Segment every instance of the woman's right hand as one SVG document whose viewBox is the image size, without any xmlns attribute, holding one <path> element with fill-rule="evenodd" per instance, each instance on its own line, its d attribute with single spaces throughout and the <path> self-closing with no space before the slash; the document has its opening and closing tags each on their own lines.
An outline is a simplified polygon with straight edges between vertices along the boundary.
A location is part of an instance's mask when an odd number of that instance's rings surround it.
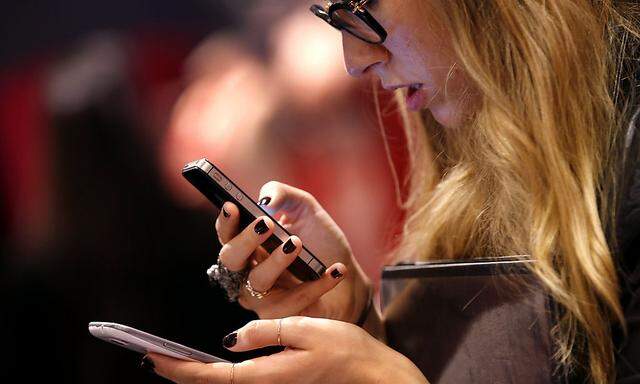
<svg viewBox="0 0 640 384">
<path fill-rule="evenodd" d="M 260 189 L 260 205 L 287 230 L 305 239 L 305 246 L 328 267 L 326 273 L 317 281 L 301 282 L 285 269 L 302 250 L 302 242 L 298 236 L 291 236 L 289 246 L 287 240 L 269 255 L 260 245 L 271 235 L 275 224 L 266 216 L 258 218 L 246 228 L 239 228 L 239 210 L 232 202 L 225 203 L 216 221 L 216 228 L 219 240 L 223 246 L 218 259 L 232 272 L 250 268 L 248 279 L 253 289 L 260 292 L 269 291 L 268 295 L 260 299 L 252 297 L 244 287 L 238 302 L 245 308 L 254 311 L 263 319 L 279 318 L 297 315 L 326 318 L 351 322 L 357 321 L 369 298 L 370 283 L 355 259 L 344 234 L 312 195 L 299 189 L 277 182 L 269 182 Z M 268 229 L 264 233 L 264 224 Z M 295 247 L 292 252 L 291 242 Z"/>
</svg>

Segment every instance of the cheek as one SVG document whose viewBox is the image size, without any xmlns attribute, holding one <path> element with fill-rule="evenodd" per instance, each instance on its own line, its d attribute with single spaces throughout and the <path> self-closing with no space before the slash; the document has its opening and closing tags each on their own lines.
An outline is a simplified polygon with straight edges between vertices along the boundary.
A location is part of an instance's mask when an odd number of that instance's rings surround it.
<svg viewBox="0 0 640 384">
<path fill-rule="evenodd" d="M 452 76 L 440 90 L 438 96 L 434 98 L 433 102 L 429 107 L 435 119 L 442 125 L 449 128 L 457 127 L 465 124 L 468 119 L 473 116 L 479 107 L 481 98 L 476 90 L 472 87 L 464 74 L 460 71 L 454 71 Z"/>
<path fill-rule="evenodd" d="M 396 24 L 390 34 L 387 49 L 391 52 L 393 71 L 407 80 L 414 82 L 421 82 L 432 88 L 444 88 L 449 79 L 450 73 L 456 62 L 448 35 L 443 27 L 425 17 L 423 18 L 414 16 L 408 18 L 402 23 Z"/>
</svg>

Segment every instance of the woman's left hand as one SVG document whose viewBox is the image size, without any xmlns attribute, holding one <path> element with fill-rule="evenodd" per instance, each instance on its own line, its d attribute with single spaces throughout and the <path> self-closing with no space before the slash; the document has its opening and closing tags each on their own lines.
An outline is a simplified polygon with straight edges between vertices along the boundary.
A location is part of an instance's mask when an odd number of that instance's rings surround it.
<svg viewBox="0 0 640 384">
<path fill-rule="evenodd" d="M 287 348 L 282 352 L 246 361 L 233 365 L 229 363 L 217 363 L 207 364 L 195 362 L 187 362 L 156 354 L 147 355 L 154 363 L 156 373 L 179 384 L 205 383 L 209 384 L 296 383 L 306 384 L 317 383 L 423 383 L 427 383 L 426 379 L 415 365 L 407 358 L 383 344 L 355 325 L 339 321 L 304 317 L 291 317 L 283 319 L 253 321 L 237 331 L 225 337 L 223 344 L 233 352 L 242 352 L 279 344 Z"/>
</svg>

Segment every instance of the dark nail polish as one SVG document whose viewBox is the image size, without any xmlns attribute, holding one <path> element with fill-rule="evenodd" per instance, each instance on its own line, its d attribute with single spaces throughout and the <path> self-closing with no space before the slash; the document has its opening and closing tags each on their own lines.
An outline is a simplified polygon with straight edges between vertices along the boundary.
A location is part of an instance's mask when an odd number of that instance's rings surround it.
<svg viewBox="0 0 640 384">
<path fill-rule="evenodd" d="M 269 230 L 269 228 L 265 222 L 264 220 L 261 220 L 255 225 L 254 230 L 257 234 L 261 235 L 265 233 Z"/>
<path fill-rule="evenodd" d="M 342 277 L 343 275 L 338 269 L 334 269 L 331 273 L 332 278 L 337 279 Z"/>
<path fill-rule="evenodd" d="M 290 238 L 284 245 L 283 247 L 283 251 L 285 254 L 289 254 L 295 251 L 296 250 L 296 246 Z"/>
<path fill-rule="evenodd" d="M 222 342 L 224 347 L 227 348 L 231 348 L 236 345 L 237 341 L 237 333 L 235 332 L 224 337 Z"/>
<path fill-rule="evenodd" d="M 229 218 L 230 217 L 230 213 L 228 212 L 223 208 L 222 210 L 223 214 L 223 215 L 225 218 Z"/>
<path fill-rule="evenodd" d="M 149 372 L 155 372 L 155 365 L 153 361 L 147 356 L 144 356 L 141 362 L 140 367 L 145 370 Z"/>
<path fill-rule="evenodd" d="M 259 205 L 264 206 L 268 205 L 271 201 L 271 198 L 269 197 L 264 197 L 259 201 Z"/>
</svg>

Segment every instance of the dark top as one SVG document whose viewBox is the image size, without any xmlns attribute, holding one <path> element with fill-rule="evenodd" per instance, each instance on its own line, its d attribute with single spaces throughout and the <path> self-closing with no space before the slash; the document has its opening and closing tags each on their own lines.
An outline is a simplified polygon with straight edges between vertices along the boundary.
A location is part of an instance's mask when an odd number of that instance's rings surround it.
<svg viewBox="0 0 640 384">
<path fill-rule="evenodd" d="M 640 108 L 631 123 L 627 137 L 626 160 L 626 170 L 622 181 L 623 193 L 620 205 L 618 227 L 619 270 L 621 285 L 621 300 L 628 328 L 626 338 L 620 330 L 615 337 L 616 350 L 617 384 L 640 383 L 640 236 Z"/>
<path fill-rule="evenodd" d="M 455 276 L 445 276 L 441 270 L 438 278 L 429 278 L 425 275 L 394 277 L 389 273 L 383 275 L 382 293 L 385 304 L 385 328 L 389 345 L 412 360 L 433 383 L 563 383 L 584 383 L 588 372 L 579 367 L 570 372 L 554 369 L 552 345 L 548 336 L 553 305 L 543 289 L 537 290 L 534 279 L 523 286 L 531 289 L 517 290 L 508 274 L 499 274 L 506 279 L 486 279 L 486 274 L 477 276 L 469 271 Z M 640 255 L 640 109 L 629 126 L 625 148 L 625 168 L 620 173 L 620 193 L 617 229 L 617 241 L 612 246 L 619 272 L 621 301 L 627 325 L 627 335 L 618 327 L 614 328 L 614 337 L 617 383 L 640 383 Z"/>
</svg>

